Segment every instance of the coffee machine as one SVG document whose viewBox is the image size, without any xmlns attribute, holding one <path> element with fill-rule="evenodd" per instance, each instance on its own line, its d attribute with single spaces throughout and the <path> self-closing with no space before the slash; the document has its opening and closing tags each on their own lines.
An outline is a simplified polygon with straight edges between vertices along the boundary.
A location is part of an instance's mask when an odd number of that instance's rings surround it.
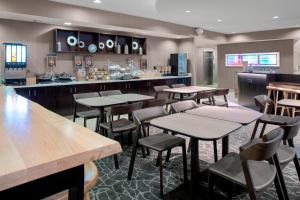
<svg viewBox="0 0 300 200">
<path fill-rule="evenodd" d="M 26 77 L 27 57 L 27 46 L 22 44 L 14 43 L 4 43 L 5 49 L 5 63 L 4 76 L 6 84 L 7 85 L 25 85 L 26 83 Z"/>
</svg>

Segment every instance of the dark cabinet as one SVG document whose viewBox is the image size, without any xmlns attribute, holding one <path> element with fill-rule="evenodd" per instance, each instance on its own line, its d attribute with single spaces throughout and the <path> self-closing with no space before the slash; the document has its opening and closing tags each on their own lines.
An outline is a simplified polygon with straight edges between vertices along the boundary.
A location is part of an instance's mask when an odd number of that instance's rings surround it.
<svg viewBox="0 0 300 200">
<path fill-rule="evenodd" d="M 162 85 L 169 85 L 179 83 L 183 83 L 190 86 L 191 78 L 184 78 L 175 78 L 152 80 L 134 80 L 117 82 L 97 83 L 91 83 L 71 85 L 67 85 L 46 87 L 40 86 L 41 87 L 20 88 L 16 88 L 15 91 L 20 95 L 26 98 L 38 103 L 48 109 L 61 115 L 65 116 L 73 114 L 74 104 L 73 94 L 78 93 L 94 92 L 98 92 L 108 90 L 120 90 L 124 93 L 137 93 L 141 94 L 154 96 L 153 86 Z M 78 111 L 84 110 L 88 109 L 82 106 L 78 106 Z"/>
</svg>

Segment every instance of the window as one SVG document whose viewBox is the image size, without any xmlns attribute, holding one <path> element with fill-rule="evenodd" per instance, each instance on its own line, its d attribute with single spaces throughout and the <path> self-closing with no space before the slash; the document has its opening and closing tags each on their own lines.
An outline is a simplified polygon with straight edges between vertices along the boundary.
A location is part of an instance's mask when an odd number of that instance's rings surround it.
<svg viewBox="0 0 300 200">
<path fill-rule="evenodd" d="M 226 54 L 226 66 L 229 67 L 243 67 L 243 63 L 245 62 L 252 66 L 257 67 L 279 67 L 280 59 L 280 53 L 278 52 L 272 52 L 270 53 L 258 53 L 238 54 Z"/>
</svg>

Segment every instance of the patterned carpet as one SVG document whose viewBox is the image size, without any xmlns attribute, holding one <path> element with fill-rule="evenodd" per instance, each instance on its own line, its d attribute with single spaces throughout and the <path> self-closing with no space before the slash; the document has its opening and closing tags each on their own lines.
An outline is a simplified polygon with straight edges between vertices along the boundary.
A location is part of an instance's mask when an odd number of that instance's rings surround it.
<svg viewBox="0 0 300 200">
<path fill-rule="evenodd" d="M 135 199 L 142 200 L 157 200 L 161 199 L 159 196 L 159 168 L 155 166 L 157 153 L 152 152 L 150 157 L 144 158 L 141 157 L 141 151 L 138 151 L 138 156 L 135 163 L 133 176 L 131 181 L 127 181 L 127 174 L 131 152 L 131 147 L 125 147 L 123 153 L 119 155 L 120 169 L 116 170 L 114 167 L 112 158 L 106 158 L 102 160 L 98 160 L 96 164 L 99 169 L 100 175 L 97 184 L 90 193 L 91 200 L 131 200 Z M 181 150 L 180 148 L 173 150 L 170 162 L 164 164 L 164 192 L 165 194 L 180 186 L 183 182 L 183 172 Z M 300 183 L 293 164 L 292 162 L 283 170 L 289 194 L 291 200 L 300 200 Z M 241 128 L 230 135 L 230 151 L 238 152 L 239 146 L 249 141 L 250 135 L 253 129 L 254 123 Z M 213 149 L 212 142 L 199 141 L 200 169 L 205 169 L 209 164 L 213 162 Z M 261 199 L 278 199 L 275 188 L 271 187 L 261 195 Z M 234 194 L 234 199 L 243 200 L 249 199 L 248 194 L 239 190 L 239 195 Z M 300 145 L 300 137 L 297 137 L 295 143 Z M 159 132 L 160 130 L 152 128 L 151 133 Z M 91 120 L 88 122 L 90 127 L 95 123 Z M 218 149 L 221 150 L 221 140 L 218 144 Z M 205 199 L 205 189 L 203 192 L 202 199 Z M 188 154 L 188 167 L 190 166 L 189 162 L 190 158 Z M 206 181 L 203 177 L 203 184 L 204 186 Z M 219 151 L 219 159 L 221 156 L 221 151 Z M 268 130 L 275 128 L 270 126 Z M 77 123 L 82 123 L 79 119 Z M 177 199 L 182 199 L 179 196 Z"/>
</svg>

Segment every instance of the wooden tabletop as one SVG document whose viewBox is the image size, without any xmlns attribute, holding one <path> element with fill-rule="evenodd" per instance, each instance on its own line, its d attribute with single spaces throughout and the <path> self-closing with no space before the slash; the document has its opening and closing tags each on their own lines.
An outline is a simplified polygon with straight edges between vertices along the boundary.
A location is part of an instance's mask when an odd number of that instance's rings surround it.
<svg viewBox="0 0 300 200">
<path fill-rule="evenodd" d="M 110 96 L 107 96 L 103 97 L 97 97 L 87 98 L 76 100 L 77 103 L 88 107 L 97 108 L 104 107 L 108 107 L 121 104 L 127 103 L 128 101 L 124 99 L 116 98 L 111 98 Z"/>
<path fill-rule="evenodd" d="M 278 104 L 279 105 L 285 106 L 290 107 L 288 106 L 293 107 L 298 107 L 299 109 L 300 105 L 300 100 L 290 99 L 283 99 L 281 100 L 280 100 L 277 102 Z"/>
<path fill-rule="evenodd" d="M 300 85 L 296 83 L 292 83 L 278 82 L 271 82 L 267 87 L 267 89 L 280 90 L 291 90 L 300 91 Z"/>
<path fill-rule="evenodd" d="M 12 88 L 8 87 L 1 87 L 0 90 L 0 150 L 0 191 L 52 174 L 68 169 L 121 152 L 121 148 L 118 142 L 102 136 L 74 123 L 67 119 L 47 110 L 41 106 L 16 94 Z"/>
<path fill-rule="evenodd" d="M 208 117 L 232 122 L 239 123 L 245 125 L 250 123 L 256 120 L 262 116 L 263 114 L 259 112 L 253 110 L 247 109 L 231 108 L 216 106 L 204 106 L 191 110 L 186 111 L 186 113 L 196 115 Z"/>
<path fill-rule="evenodd" d="M 142 101 L 151 100 L 155 98 L 152 96 L 143 95 L 139 94 L 129 93 L 131 94 L 124 94 L 116 95 L 108 96 L 113 99 L 124 100 L 130 103 Z"/>
<path fill-rule="evenodd" d="M 165 92 L 175 93 L 182 94 L 190 94 L 200 92 L 216 90 L 216 88 L 209 87 L 197 86 L 186 86 L 188 87 L 174 88 L 164 89 Z"/>
<path fill-rule="evenodd" d="M 170 115 L 163 117 L 154 119 L 150 121 L 151 125 L 160 128 L 175 132 L 186 136 L 196 138 L 202 140 L 213 140 L 222 138 L 226 136 L 232 132 L 240 128 L 241 126 L 240 124 L 211 118 L 200 116 L 184 113 L 178 113 L 176 114 Z"/>
</svg>

